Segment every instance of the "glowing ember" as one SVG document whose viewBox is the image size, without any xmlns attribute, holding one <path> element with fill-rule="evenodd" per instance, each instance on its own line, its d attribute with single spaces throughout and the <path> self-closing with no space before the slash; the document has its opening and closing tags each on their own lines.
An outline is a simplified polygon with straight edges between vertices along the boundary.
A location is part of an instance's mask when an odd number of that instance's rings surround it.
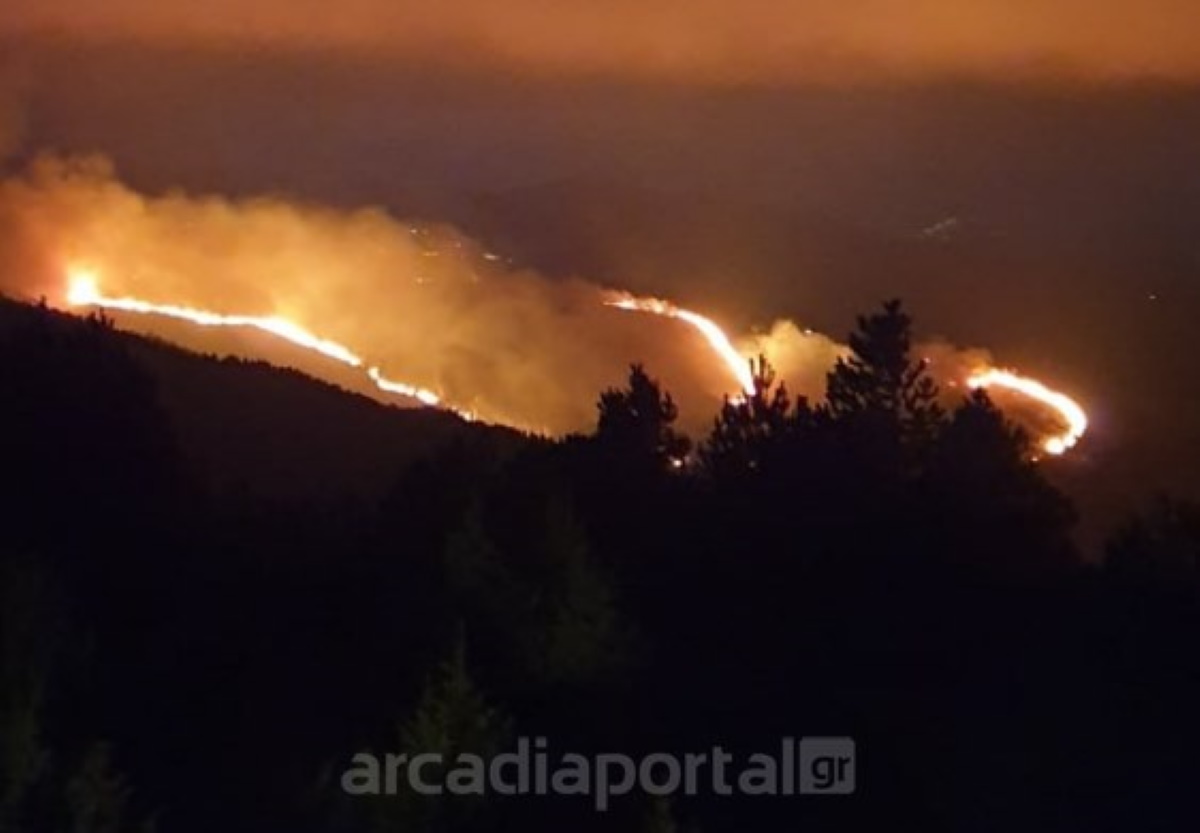
<svg viewBox="0 0 1200 833">
<path fill-rule="evenodd" d="M 694 312 L 680 308 L 664 300 L 652 298 L 639 298 L 626 294 L 621 294 L 616 299 L 605 302 L 609 306 L 624 310 L 643 312 L 676 319 L 686 323 L 697 329 L 734 376 L 744 393 L 751 395 L 754 391 L 754 381 L 747 359 L 741 356 L 733 346 L 724 332 L 711 320 Z"/>
<path fill-rule="evenodd" d="M 1014 391 L 1030 398 L 1056 411 L 1068 427 L 1065 433 L 1044 440 L 1043 449 L 1051 455 L 1061 455 L 1076 445 L 1088 428 L 1088 418 L 1081 406 L 1066 395 L 1052 390 L 1036 380 L 1022 377 L 1011 371 L 988 369 L 973 374 L 968 380 L 969 388 L 983 388 L 998 387 Z"/>
</svg>

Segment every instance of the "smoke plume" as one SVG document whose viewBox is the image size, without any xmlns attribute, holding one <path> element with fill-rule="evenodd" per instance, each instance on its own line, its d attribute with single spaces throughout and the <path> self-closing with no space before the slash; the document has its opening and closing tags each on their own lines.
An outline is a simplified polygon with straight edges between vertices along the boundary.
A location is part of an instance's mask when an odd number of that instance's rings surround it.
<svg viewBox="0 0 1200 833">
<path fill-rule="evenodd" d="M 105 160 L 44 158 L 0 187 L 4 290 L 65 307 L 68 272 L 83 268 L 97 275 L 104 293 L 231 314 L 283 317 L 322 337 L 346 345 L 390 378 L 433 390 L 449 405 L 489 420 L 554 434 L 585 429 L 594 422 L 596 395 L 605 387 L 622 384 L 629 363 L 643 361 L 679 399 L 693 429 L 706 423 L 724 394 L 738 392 L 737 381 L 697 332 L 682 322 L 614 310 L 605 304 L 614 291 L 581 279 L 552 279 L 511 265 L 451 228 L 400 222 L 378 208 L 344 211 L 269 196 L 239 201 L 178 193 L 148 196 L 125 187 Z M 741 340 L 744 353 L 765 353 L 797 393 L 819 397 L 824 374 L 841 348 L 826 338 L 781 321 L 769 333 Z M 270 348 L 226 331 L 212 331 L 191 345 L 214 351 L 257 355 Z M 282 360 L 351 387 L 358 386 L 341 366 L 312 357 L 284 356 Z M 152 318 L 118 316 L 124 326 L 181 341 L 179 326 Z"/>
</svg>

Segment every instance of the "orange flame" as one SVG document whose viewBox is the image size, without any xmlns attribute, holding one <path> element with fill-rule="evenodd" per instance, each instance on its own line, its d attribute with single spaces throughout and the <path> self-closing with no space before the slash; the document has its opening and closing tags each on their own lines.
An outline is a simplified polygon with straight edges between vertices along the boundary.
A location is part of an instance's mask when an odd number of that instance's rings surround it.
<svg viewBox="0 0 1200 833">
<path fill-rule="evenodd" d="M 1039 381 L 1021 376 L 1011 371 L 992 369 L 985 369 L 973 373 L 966 382 L 970 388 L 1001 387 L 1024 395 L 1055 411 L 1067 426 L 1066 432 L 1044 439 L 1042 448 L 1051 455 L 1061 455 L 1075 446 L 1088 428 L 1088 418 L 1082 407 L 1066 395 L 1050 389 Z M 681 320 L 696 328 L 732 373 L 745 393 L 754 393 L 754 380 L 746 359 L 739 355 L 727 336 L 712 320 L 663 300 L 654 298 L 640 298 L 620 292 L 615 299 L 605 302 L 609 306 L 625 310 L 638 311 Z"/>
<path fill-rule="evenodd" d="M 105 296 L 100 290 L 96 273 L 78 268 L 73 268 L 68 271 L 67 303 L 73 306 L 86 306 L 144 315 L 154 315 L 181 320 L 207 327 L 239 327 L 257 329 L 353 368 L 362 368 L 364 360 L 348 348 L 335 342 L 319 337 L 295 323 L 276 316 L 224 315 L 208 311 L 170 304 L 157 304 L 133 298 Z M 439 396 L 430 390 L 387 379 L 377 367 L 368 367 L 365 372 L 369 379 L 383 392 L 414 398 L 429 406 L 443 405 Z M 460 412 L 465 418 L 474 419 L 472 414 Z"/>
<path fill-rule="evenodd" d="M 686 323 L 698 330 L 721 360 L 725 363 L 744 393 L 753 395 L 755 383 L 747 360 L 738 353 L 723 330 L 713 321 L 697 313 L 676 306 L 667 301 L 654 298 L 639 298 L 621 292 L 615 299 L 605 302 L 607 306 L 624 310 L 645 312 L 676 319 Z"/>
<path fill-rule="evenodd" d="M 318 337 L 293 322 L 277 317 L 260 317 L 237 315 L 225 315 L 174 305 L 159 305 L 131 298 L 106 297 L 99 291 L 97 279 L 93 273 L 82 271 L 72 271 L 67 296 L 68 303 L 75 306 L 88 306 L 139 314 L 150 314 L 187 321 L 201 326 L 246 327 L 260 330 L 352 367 L 360 367 L 364 361 L 344 346 Z"/>
<path fill-rule="evenodd" d="M 1064 394 L 1050 389 L 1039 381 L 1021 376 L 1011 371 L 995 369 L 985 369 L 972 374 L 967 383 L 972 389 L 998 387 L 1014 391 L 1032 399 L 1054 410 L 1068 427 L 1063 434 L 1050 437 L 1043 441 L 1042 448 L 1051 455 L 1061 455 L 1075 446 L 1087 430 L 1089 423 L 1086 413 L 1078 403 Z"/>
<path fill-rule="evenodd" d="M 385 392 L 415 398 L 429 406 L 437 406 L 441 404 L 438 396 L 429 390 L 390 380 L 382 376 L 378 368 L 372 367 L 367 369 L 367 375 L 376 385 L 379 389 Z"/>
<path fill-rule="evenodd" d="M 364 368 L 365 361 L 346 346 L 317 336 L 294 322 L 277 316 L 225 315 L 178 305 L 157 304 L 130 297 L 110 297 L 101 293 L 96 273 L 80 268 L 70 268 L 68 272 L 67 303 L 73 306 L 88 306 L 137 314 L 163 316 L 207 327 L 245 327 L 259 330 L 353 368 Z M 972 388 L 998 387 L 1016 392 L 1054 410 L 1067 426 L 1066 431 L 1043 440 L 1043 449 L 1050 454 L 1059 456 L 1075 446 L 1088 428 L 1088 417 L 1080 405 L 1064 394 L 1050 389 L 1040 382 L 1007 370 L 981 369 L 970 376 L 966 383 Z M 679 320 L 697 329 L 746 394 L 754 393 L 754 381 L 748 361 L 738 353 L 723 330 L 710 319 L 661 299 L 636 297 L 625 293 L 617 293 L 604 304 L 618 309 L 643 312 Z M 432 390 L 388 379 L 377 367 L 369 366 L 364 372 L 374 385 L 383 392 L 415 399 L 429 406 L 449 407 Z M 473 412 L 450 408 L 467 420 L 477 419 Z"/>
</svg>

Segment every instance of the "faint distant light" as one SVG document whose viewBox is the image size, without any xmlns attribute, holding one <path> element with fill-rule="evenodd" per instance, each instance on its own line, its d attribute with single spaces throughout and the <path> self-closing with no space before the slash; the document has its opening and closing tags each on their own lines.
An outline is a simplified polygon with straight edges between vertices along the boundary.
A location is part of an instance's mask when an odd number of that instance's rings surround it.
<svg viewBox="0 0 1200 833">
<path fill-rule="evenodd" d="M 938 240 L 945 241 L 949 240 L 956 232 L 962 223 L 959 218 L 955 216 L 950 216 L 939 221 L 921 230 L 921 234 L 925 237 Z"/>
</svg>

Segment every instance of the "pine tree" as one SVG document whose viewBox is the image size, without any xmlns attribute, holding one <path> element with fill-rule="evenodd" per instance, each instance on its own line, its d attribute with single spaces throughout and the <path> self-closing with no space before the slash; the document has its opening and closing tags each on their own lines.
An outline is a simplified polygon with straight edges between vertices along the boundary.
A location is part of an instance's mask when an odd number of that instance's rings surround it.
<svg viewBox="0 0 1200 833">
<path fill-rule="evenodd" d="M 466 657 L 465 637 L 460 633 L 450 656 L 438 666 L 426 682 L 414 712 L 399 728 L 399 751 L 411 757 L 422 754 L 438 754 L 443 765 L 423 767 L 422 776 L 426 783 L 437 784 L 455 764 L 459 755 L 477 755 L 486 762 L 503 750 L 511 735 L 511 722 L 488 702 L 468 672 Z M 402 782 L 398 795 L 381 798 L 374 806 L 373 829 L 380 831 L 421 831 L 431 833 L 470 830 L 480 814 L 486 795 L 420 795 L 406 789 Z"/>
<path fill-rule="evenodd" d="M 531 594 L 524 588 L 506 565 L 502 555 L 489 535 L 484 523 L 482 505 L 476 499 L 466 510 L 459 524 L 448 536 L 444 550 L 446 578 L 455 607 L 469 625 L 491 630 L 508 626 L 514 627 L 532 613 L 533 602 Z"/>
<path fill-rule="evenodd" d="M 673 427 L 678 417 L 678 409 L 669 392 L 663 392 L 658 382 L 648 375 L 642 365 L 631 365 L 627 389 L 610 389 L 602 393 L 598 405 L 599 412 L 596 437 L 617 462 L 622 461 L 635 467 L 665 470 L 680 465 L 692 448 L 690 441 Z"/>
<path fill-rule="evenodd" d="M 835 421 L 875 433 L 877 441 L 918 447 L 927 446 L 944 420 L 944 413 L 938 403 L 939 389 L 928 373 L 928 362 L 912 358 L 911 318 L 903 311 L 900 300 L 885 302 L 882 313 L 858 317 L 858 330 L 850 335 L 851 356 L 839 359 L 827 379 L 827 413 Z"/>
<path fill-rule="evenodd" d="M 44 582 L 40 572 L 30 563 L 8 557 L 6 553 L 0 564 L 0 831 L 13 830 L 30 791 L 43 772 L 48 754 L 43 744 L 42 727 L 48 670 L 47 647 L 53 642 L 52 635 L 46 632 Z"/>
<path fill-rule="evenodd" d="M 1106 567 L 1112 574 L 1134 582 L 1192 590 L 1200 589 L 1200 505 L 1161 497 L 1147 511 L 1124 526 L 1108 544 Z"/>
<path fill-rule="evenodd" d="M 924 478 L 925 492 L 937 514 L 936 524 L 945 532 L 956 559 L 968 559 L 974 566 L 1016 573 L 1036 573 L 1074 560 L 1069 537 L 1076 516 L 1070 502 L 1046 480 L 1035 461 L 1030 438 L 995 406 L 985 391 L 974 391 L 953 414 L 938 437 Z"/>
<path fill-rule="evenodd" d="M 466 752 L 487 756 L 497 753 L 507 738 L 508 722 L 497 710 L 489 705 L 467 670 L 465 637 L 460 634 L 449 658 L 440 665 L 427 681 L 413 716 L 400 730 L 401 749 L 412 752 L 440 752 L 449 760 L 458 754 Z"/>
<path fill-rule="evenodd" d="M 539 664 L 544 680 L 551 685 L 585 686 L 592 685 L 609 676 L 622 665 L 625 646 L 611 584 L 589 555 L 586 535 L 565 501 L 553 500 L 546 514 L 545 544 L 550 565 L 549 586 L 541 615 Z"/>
<path fill-rule="evenodd" d="M 749 361 L 755 389 L 750 393 L 726 398 L 708 439 L 700 453 L 709 471 L 719 477 L 735 476 L 760 469 L 787 438 L 807 425 L 811 414 L 806 400 L 798 399 L 794 406 L 784 383 L 776 383 L 776 372 L 765 357 L 760 355 L 757 361 Z"/>
</svg>

